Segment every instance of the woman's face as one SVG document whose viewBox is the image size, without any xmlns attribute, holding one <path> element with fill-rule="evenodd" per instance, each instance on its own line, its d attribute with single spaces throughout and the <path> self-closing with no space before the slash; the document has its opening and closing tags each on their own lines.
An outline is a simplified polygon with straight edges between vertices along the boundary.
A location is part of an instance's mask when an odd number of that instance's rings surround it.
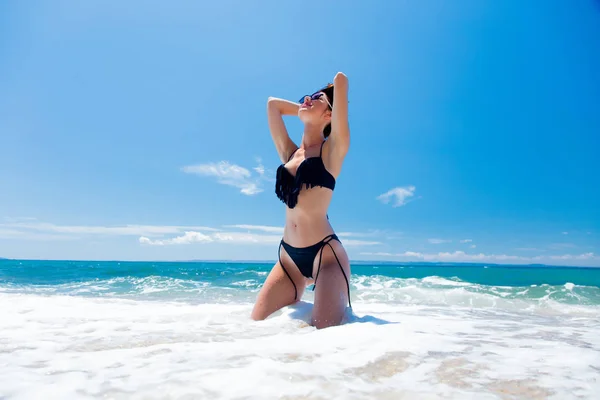
<svg viewBox="0 0 600 400">
<path fill-rule="evenodd" d="M 309 122 L 312 123 L 325 123 L 329 121 L 331 114 L 329 100 L 324 92 L 317 92 L 310 96 L 304 96 L 298 112 L 298 117 L 305 123 Z"/>
</svg>

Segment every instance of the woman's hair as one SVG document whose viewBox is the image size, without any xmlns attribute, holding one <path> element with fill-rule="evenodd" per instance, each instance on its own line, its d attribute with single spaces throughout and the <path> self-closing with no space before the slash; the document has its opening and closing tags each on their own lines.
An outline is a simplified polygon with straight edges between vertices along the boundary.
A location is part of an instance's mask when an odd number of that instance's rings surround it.
<svg viewBox="0 0 600 400">
<path fill-rule="evenodd" d="M 334 88 L 333 84 L 329 83 L 323 88 L 319 91 L 326 93 L 328 100 L 331 105 L 333 105 L 334 97 Z M 324 134 L 324 138 L 328 138 L 331 132 L 331 123 L 330 123 L 325 126 L 323 133 Z"/>
</svg>

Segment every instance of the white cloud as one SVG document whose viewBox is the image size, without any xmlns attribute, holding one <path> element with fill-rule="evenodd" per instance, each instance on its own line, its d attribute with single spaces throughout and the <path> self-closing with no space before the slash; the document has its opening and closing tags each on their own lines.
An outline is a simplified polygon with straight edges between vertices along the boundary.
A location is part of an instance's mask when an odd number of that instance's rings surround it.
<svg viewBox="0 0 600 400">
<path fill-rule="evenodd" d="M 78 239 L 77 237 L 69 235 L 60 235 L 43 233 L 31 232 L 22 231 L 13 229 L 0 229 L 0 239 L 15 240 L 38 240 L 42 241 L 61 240 L 71 240 Z"/>
<path fill-rule="evenodd" d="M 199 232 L 189 231 L 191 232 L 185 232 L 184 236 L 179 236 L 174 238 L 161 240 L 160 239 L 152 240 L 147 237 L 140 237 L 138 241 L 142 244 L 155 245 L 160 245 L 158 246 L 166 245 L 189 244 L 198 242 L 203 243 L 208 242 L 212 242 L 213 240 L 210 236 L 203 234 Z"/>
<path fill-rule="evenodd" d="M 251 231 L 261 231 L 271 233 L 276 233 L 282 235 L 284 231 L 284 227 L 276 226 L 261 225 L 241 224 L 236 224 L 234 225 L 224 225 L 223 228 L 233 228 L 246 230 Z M 340 232 L 336 235 L 341 238 L 358 237 L 372 237 L 377 235 L 377 232 Z M 350 241 L 350 243 L 373 244 L 380 244 L 380 242 L 364 241 L 365 242 L 355 241 Z M 344 243 L 348 242 L 349 240 L 345 238 Z"/>
<path fill-rule="evenodd" d="M 22 235 L 23 233 L 22 231 L 11 229 L 4 229 L 0 228 L 0 237 L 12 237 Z"/>
<path fill-rule="evenodd" d="M 476 248 L 476 245 L 474 244 L 469 247 L 471 248 Z"/>
<path fill-rule="evenodd" d="M 281 239 L 281 235 L 271 235 L 259 234 L 236 232 L 220 232 L 212 235 L 212 238 L 217 241 L 226 242 L 240 243 L 251 244 L 278 244 Z"/>
<path fill-rule="evenodd" d="M 408 257 L 420 257 L 421 253 L 408 251 L 402 254 L 405 256 Z"/>
<path fill-rule="evenodd" d="M 371 234 L 367 233 L 363 233 L 345 232 L 340 232 L 336 234 L 340 237 L 364 237 L 371 236 Z"/>
<path fill-rule="evenodd" d="M 364 232 L 354 232 L 342 231 L 337 233 L 337 236 L 341 238 L 360 237 L 364 238 L 365 237 L 384 237 L 388 239 L 397 238 L 402 234 L 399 232 L 387 230 L 374 229 L 370 229 Z"/>
<path fill-rule="evenodd" d="M 561 233 L 564 235 L 568 235 L 570 233 L 565 231 Z"/>
<path fill-rule="evenodd" d="M 227 242 L 241 244 L 259 244 L 278 245 L 281 239 L 281 234 L 274 235 L 270 234 L 253 233 L 229 231 L 223 231 L 214 233 L 204 234 L 197 232 L 185 232 L 184 235 L 168 239 L 152 240 L 146 237 L 139 237 L 140 244 L 163 246 L 164 245 L 190 244 L 195 243 L 210 243 Z M 374 241 L 367 241 L 347 239 L 342 241 L 345 246 L 367 246 L 381 244 L 380 242 Z M 258 226 L 258 228 L 276 228 L 274 227 L 262 227 Z M 238 225 L 235 227 L 246 226 L 244 225 Z"/>
<path fill-rule="evenodd" d="M 158 246 L 176 245 L 198 243 L 213 243 L 226 242 L 252 244 L 278 244 L 283 234 L 283 227 L 277 226 L 242 224 L 225 225 L 221 228 L 216 228 L 203 226 L 153 225 L 121 225 L 117 226 L 77 225 L 61 225 L 50 223 L 33 221 L 35 222 L 18 222 L 0 223 L 0 238 L 24 240 L 77 240 L 87 236 L 138 236 L 139 244 Z M 348 239 L 343 239 L 344 244 L 350 246 L 366 246 L 380 244 L 380 242 Z M 366 236 L 367 234 L 354 233 L 354 236 Z M 15 218 L 9 221 L 17 221 Z"/>
<path fill-rule="evenodd" d="M 262 160 L 259 156 L 258 158 L 257 156 L 256 161 L 258 165 L 257 166 L 253 168 L 261 177 L 265 175 L 266 171 L 264 166 L 262 164 Z"/>
<path fill-rule="evenodd" d="M 416 190 L 415 186 L 407 186 L 403 187 L 398 187 L 391 189 L 387 192 L 382 194 L 376 198 L 385 204 L 392 202 L 392 207 L 397 207 L 402 206 L 406 204 L 410 201 L 410 198 L 414 196 Z"/>
<path fill-rule="evenodd" d="M 199 232 L 190 231 L 181 236 L 168 239 L 152 240 L 146 237 L 140 237 L 138 241 L 142 244 L 159 246 L 170 245 L 177 245 L 199 243 L 212 243 L 225 242 L 241 244 L 278 244 L 282 236 L 278 235 L 273 235 L 255 234 L 239 232 L 217 232 L 208 234 L 204 234 Z"/>
<path fill-rule="evenodd" d="M 468 243 L 472 242 L 472 239 L 464 239 L 459 241 L 461 242 L 459 243 Z"/>
<path fill-rule="evenodd" d="M 564 255 L 554 255 L 548 257 L 555 260 L 589 260 L 599 258 L 600 260 L 600 257 L 596 256 L 591 252 L 577 255 L 566 254 Z"/>
<path fill-rule="evenodd" d="M 449 243 L 452 241 L 450 240 L 434 238 L 430 238 L 429 240 L 428 238 L 428 242 L 432 244 L 438 244 Z"/>
<path fill-rule="evenodd" d="M 344 239 L 340 238 L 340 239 L 344 245 L 349 246 L 365 246 L 378 245 L 383 243 L 376 241 L 368 241 L 349 239 Z"/>
<path fill-rule="evenodd" d="M 284 228 L 282 227 L 272 226 L 258 225 L 238 224 L 236 225 L 226 225 L 223 227 L 242 229 L 251 230 L 255 230 L 274 233 L 278 233 L 283 234 Z"/>
<path fill-rule="evenodd" d="M 570 248 L 575 248 L 578 246 L 572 243 L 553 243 L 548 246 L 548 248 L 555 250 L 565 249 Z"/>
<path fill-rule="evenodd" d="M 487 261 L 494 262 L 541 262 L 545 260 L 577 261 L 580 260 L 600 260 L 600 256 L 597 256 L 592 252 L 580 254 L 570 254 L 546 256 L 530 256 L 532 257 L 501 254 L 486 254 L 482 253 L 476 254 L 471 254 L 460 251 L 449 252 L 429 253 L 407 251 L 402 253 L 378 253 L 362 252 L 361 255 L 391 257 L 405 259 L 416 259 L 425 261 L 452 262 L 483 262 Z"/>
<path fill-rule="evenodd" d="M 252 169 L 257 173 L 252 175 L 252 172 L 246 168 L 235 164 L 231 164 L 227 161 L 221 161 L 217 163 L 209 163 L 186 166 L 182 168 L 182 172 L 217 178 L 216 179 L 218 183 L 235 187 L 239 189 L 242 194 L 249 195 L 254 195 L 263 191 L 262 186 L 262 180 L 270 180 L 265 178 L 266 171 L 259 158 L 257 158 L 258 165 Z"/>
<path fill-rule="evenodd" d="M 217 231 L 218 229 L 200 226 L 183 226 L 129 225 L 106 226 L 84 225 L 60 225 L 42 222 L 12 222 L 4 224 L 0 224 L 0 227 L 11 228 L 13 231 L 18 230 L 18 232 L 25 233 L 33 231 L 41 232 L 65 234 L 94 235 L 121 235 L 125 236 L 129 235 L 140 236 L 158 236 L 168 234 L 175 234 L 187 230 L 210 231 Z"/>
<path fill-rule="evenodd" d="M 33 217 L 10 217 L 6 216 L 2 218 L 7 222 L 13 222 L 32 221 L 37 219 Z"/>
</svg>

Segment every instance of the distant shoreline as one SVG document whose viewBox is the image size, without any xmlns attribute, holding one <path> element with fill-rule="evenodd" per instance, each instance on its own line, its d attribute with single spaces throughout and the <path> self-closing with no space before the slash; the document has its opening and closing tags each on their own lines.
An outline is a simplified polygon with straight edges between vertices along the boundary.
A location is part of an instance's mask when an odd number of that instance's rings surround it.
<svg viewBox="0 0 600 400">
<path fill-rule="evenodd" d="M 364 260 L 355 260 L 350 262 L 353 265 L 387 266 L 422 267 L 456 267 L 479 268 L 489 267 L 490 268 L 544 268 L 555 269 L 559 268 L 582 269 L 600 269 L 600 266 L 586 266 L 566 265 L 544 264 L 512 264 L 490 263 L 456 262 L 444 262 L 404 261 L 386 261 Z M 77 259 L 48 259 L 6 258 L 0 257 L 0 261 L 32 261 L 71 262 L 79 262 L 102 263 L 110 262 L 123 263 L 200 263 L 223 264 L 229 263 L 248 264 L 273 264 L 274 260 L 237 260 L 201 259 L 179 260 L 121 260 L 117 259 L 111 260 Z"/>
</svg>

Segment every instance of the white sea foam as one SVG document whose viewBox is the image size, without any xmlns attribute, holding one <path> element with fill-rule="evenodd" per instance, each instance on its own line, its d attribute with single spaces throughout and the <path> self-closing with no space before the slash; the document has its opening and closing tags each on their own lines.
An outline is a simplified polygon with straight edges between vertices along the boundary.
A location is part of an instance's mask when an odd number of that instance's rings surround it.
<svg viewBox="0 0 600 400">
<path fill-rule="evenodd" d="M 309 326 L 312 292 L 306 292 L 305 301 L 281 311 L 265 321 L 255 322 L 249 319 L 254 293 L 244 288 L 244 301 L 215 304 L 157 299 L 149 291 L 137 290 L 140 298 L 92 297 L 10 292 L 0 293 L 0 398 L 15 399 L 57 398 L 166 399 L 197 398 L 224 399 L 287 399 L 300 398 L 393 399 L 415 399 L 600 398 L 600 308 L 593 306 L 560 303 L 552 299 L 553 288 L 525 288 L 542 292 L 529 301 L 504 288 L 487 289 L 440 278 L 422 280 L 355 279 L 353 299 L 354 313 L 343 326 L 319 330 Z M 570 292 L 578 288 L 567 284 L 562 290 Z M 139 285 L 151 287 L 153 283 L 143 280 Z"/>
</svg>

